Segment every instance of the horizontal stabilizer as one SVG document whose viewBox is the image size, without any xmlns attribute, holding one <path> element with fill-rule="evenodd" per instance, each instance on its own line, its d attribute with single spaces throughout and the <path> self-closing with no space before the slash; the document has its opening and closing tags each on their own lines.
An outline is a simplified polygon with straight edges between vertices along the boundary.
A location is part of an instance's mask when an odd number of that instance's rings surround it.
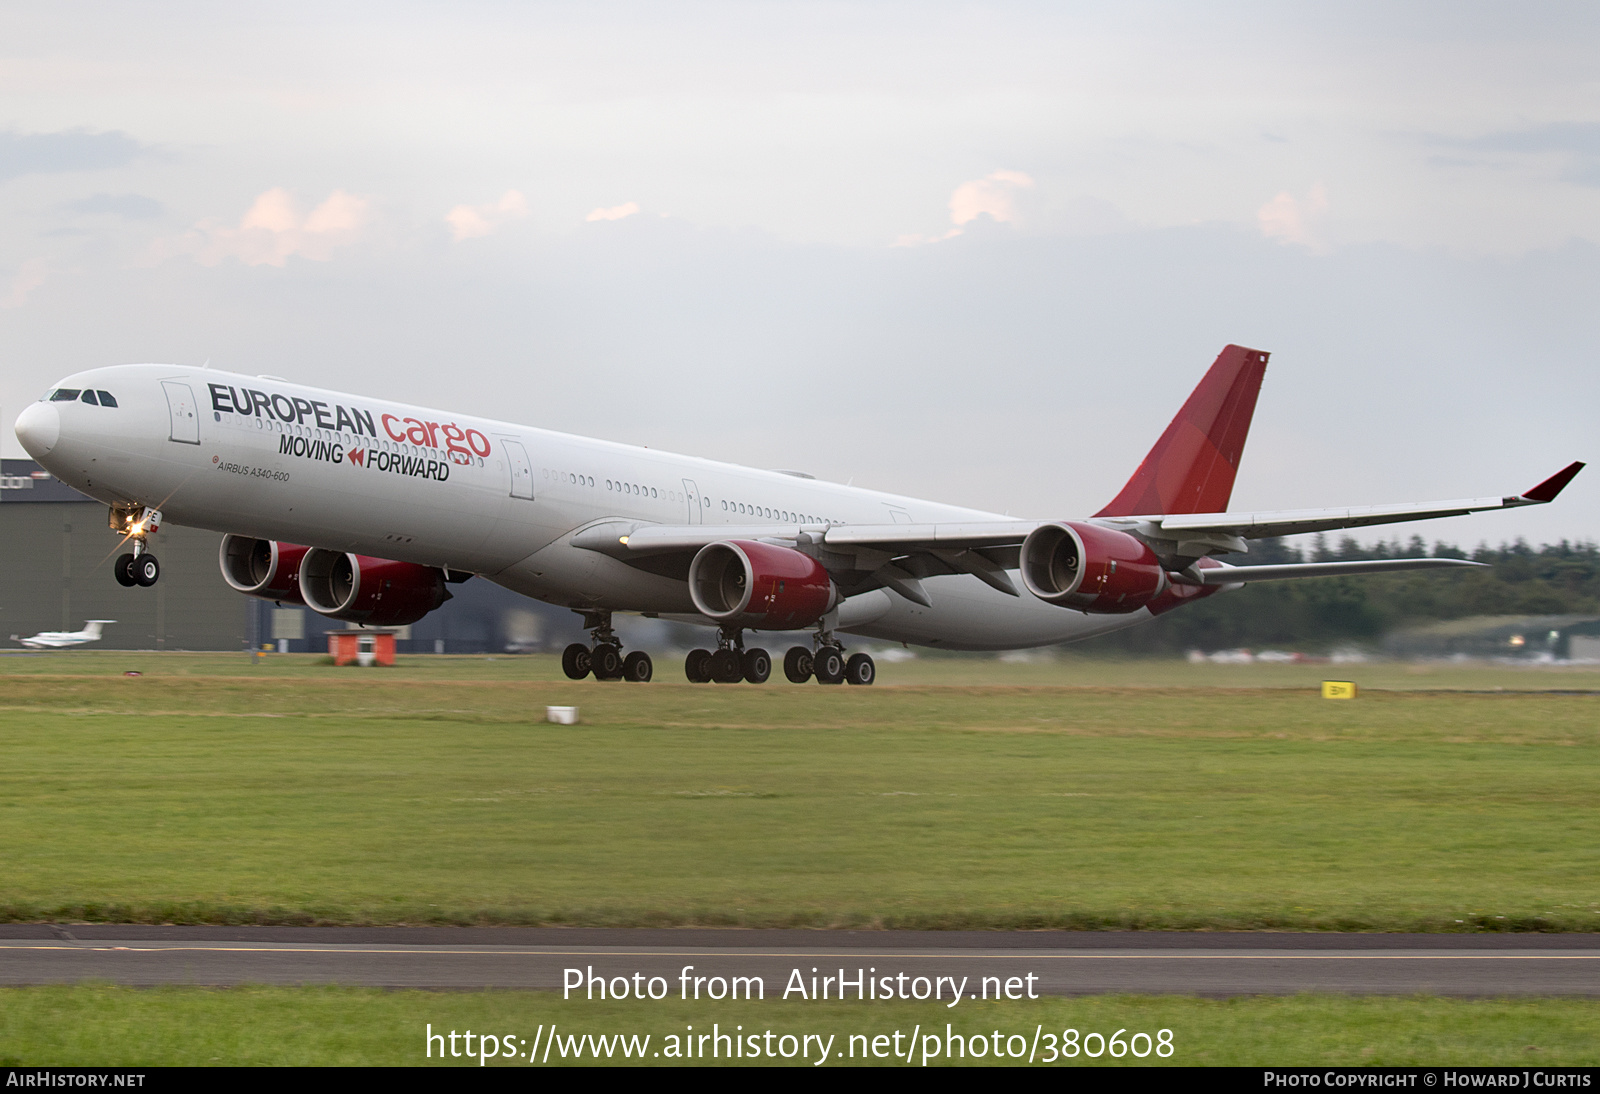
<svg viewBox="0 0 1600 1094">
<path fill-rule="evenodd" d="M 1203 568 L 1193 568 L 1173 577 L 1174 583 L 1209 586 L 1253 583 L 1262 581 L 1337 576 L 1347 576 L 1400 571 L 1459 568 L 1489 568 L 1484 564 L 1465 560 L 1444 558 L 1412 558 L 1407 559 L 1373 560 L 1244 566 L 1219 565 Z"/>
</svg>

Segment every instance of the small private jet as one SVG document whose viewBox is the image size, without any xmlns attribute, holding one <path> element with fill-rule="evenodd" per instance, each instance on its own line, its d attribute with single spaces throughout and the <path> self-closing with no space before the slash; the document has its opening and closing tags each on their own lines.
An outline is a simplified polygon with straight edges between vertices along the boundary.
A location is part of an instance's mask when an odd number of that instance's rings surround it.
<svg viewBox="0 0 1600 1094">
<path fill-rule="evenodd" d="M 84 629 L 76 632 L 59 631 L 55 632 L 42 632 L 28 638 L 20 638 L 16 635 L 11 636 L 12 640 L 19 641 L 22 646 L 31 649 L 61 649 L 74 647 L 101 640 L 103 625 L 118 622 L 114 620 L 86 620 Z"/>
</svg>

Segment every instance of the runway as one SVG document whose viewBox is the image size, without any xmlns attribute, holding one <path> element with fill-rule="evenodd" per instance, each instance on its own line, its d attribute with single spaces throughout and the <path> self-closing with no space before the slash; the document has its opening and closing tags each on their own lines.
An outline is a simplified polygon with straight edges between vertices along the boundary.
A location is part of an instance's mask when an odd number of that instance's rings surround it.
<svg viewBox="0 0 1600 1094">
<path fill-rule="evenodd" d="M 575 976 L 601 978 L 614 991 L 622 977 L 629 992 L 728 992 L 734 977 L 748 978 L 744 987 L 772 1000 L 798 984 L 836 999 L 841 978 L 854 999 L 857 981 L 906 997 L 951 999 L 957 989 L 965 999 L 1123 992 L 1212 996 L 1321 992 L 1479 997 L 1527 995 L 1600 996 L 1600 934 L 1486 935 L 1120 932 L 956 932 L 680 929 L 238 927 L 0 924 L 0 986 L 92 981 L 134 985 L 340 984 L 423 989 L 560 989 Z"/>
</svg>

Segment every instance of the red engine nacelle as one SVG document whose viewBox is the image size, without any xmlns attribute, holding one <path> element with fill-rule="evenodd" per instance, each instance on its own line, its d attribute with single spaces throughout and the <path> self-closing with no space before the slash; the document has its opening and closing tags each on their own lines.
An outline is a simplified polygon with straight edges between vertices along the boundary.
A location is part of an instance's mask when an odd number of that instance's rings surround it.
<svg viewBox="0 0 1600 1094">
<path fill-rule="evenodd" d="M 1169 587 L 1165 570 L 1149 546 L 1131 535 L 1088 523 L 1051 523 L 1035 529 L 1023 542 L 1020 558 L 1021 578 L 1030 592 L 1046 602 L 1097 614 L 1125 614 L 1147 606 Z"/>
<path fill-rule="evenodd" d="M 299 585 L 305 604 L 323 615 L 343 621 L 376 626 L 400 626 L 415 622 L 450 599 L 442 570 L 421 565 L 318 548 L 307 550 L 300 564 Z"/>
<path fill-rule="evenodd" d="M 304 546 L 226 534 L 221 542 L 219 559 L 224 580 L 234 589 L 246 594 L 281 603 L 305 604 L 299 587 L 299 567 L 308 548 Z"/>
<path fill-rule="evenodd" d="M 696 554 L 689 569 L 690 596 L 699 612 L 720 623 L 771 630 L 797 629 L 811 625 L 838 604 L 839 596 L 826 570 L 816 560 L 791 548 L 749 541 L 729 541 L 707 545 Z"/>
</svg>

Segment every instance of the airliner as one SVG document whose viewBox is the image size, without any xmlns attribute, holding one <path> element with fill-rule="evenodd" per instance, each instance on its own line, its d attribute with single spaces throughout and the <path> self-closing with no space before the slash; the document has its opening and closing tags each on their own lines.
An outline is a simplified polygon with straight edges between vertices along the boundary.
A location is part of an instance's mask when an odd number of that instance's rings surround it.
<svg viewBox="0 0 1600 1094">
<path fill-rule="evenodd" d="M 70 648 L 101 640 L 103 625 L 118 622 L 114 620 L 86 620 L 84 629 L 77 632 L 41 632 L 29 638 L 19 638 L 14 634 L 12 638 L 28 649 L 57 649 Z"/>
<path fill-rule="evenodd" d="M 847 655 L 843 636 L 961 650 L 1013 650 L 1085 639 L 1143 622 L 1197 599 L 1251 582 L 1476 565 L 1439 558 L 1237 566 L 1218 557 L 1247 553 L 1250 540 L 1550 503 L 1584 464 L 1574 463 L 1524 493 L 1435 503 L 1236 513 L 1227 509 L 1269 354 L 1232 344 L 1225 347 L 1122 490 L 1092 517 L 1031 520 L 821 481 L 799 470 L 762 470 L 208 368 L 143 363 L 96 368 L 67 377 L 19 415 L 14 431 L 24 448 L 53 475 L 109 506 L 109 526 L 129 547 L 113 568 L 121 585 L 151 586 L 161 574 L 146 540 L 164 521 L 222 532 L 219 562 L 225 581 L 237 591 L 365 626 L 403 626 L 442 606 L 454 584 L 478 577 L 581 614 L 592 641 L 569 645 L 561 659 L 568 677 L 645 682 L 654 674 L 647 651 L 623 652 L 612 613 L 635 613 L 716 627 L 715 646 L 690 652 L 684 670 L 690 682 L 765 682 L 773 659 L 746 634 L 810 631 L 810 643 L 788 649 L 782 667 L 791 682 L 871 684 L 876 666 L 865 651 Z"/>
</svg>

